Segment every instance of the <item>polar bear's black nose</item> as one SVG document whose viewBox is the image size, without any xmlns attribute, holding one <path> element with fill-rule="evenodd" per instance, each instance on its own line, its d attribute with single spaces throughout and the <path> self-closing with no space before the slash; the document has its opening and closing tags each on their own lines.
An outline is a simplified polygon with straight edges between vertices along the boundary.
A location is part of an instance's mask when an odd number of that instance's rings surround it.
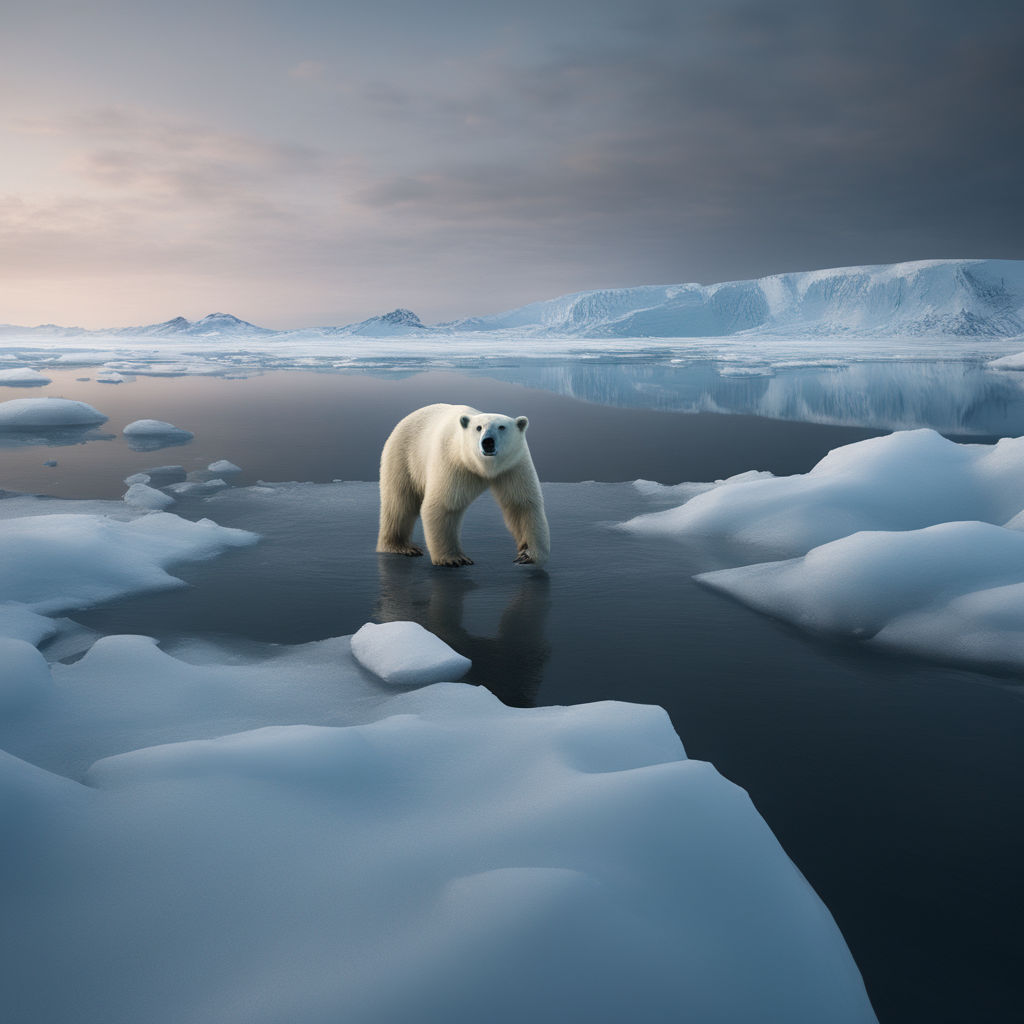
<svg viewBox="0 0 1024 1024">
<path fill-rule="evenodd" d="M 486 454 L 494 454 L 496 445 L 495 439 L 490 436 L 485 436 L 481 441 L 481 449 Z"/>
</svg>

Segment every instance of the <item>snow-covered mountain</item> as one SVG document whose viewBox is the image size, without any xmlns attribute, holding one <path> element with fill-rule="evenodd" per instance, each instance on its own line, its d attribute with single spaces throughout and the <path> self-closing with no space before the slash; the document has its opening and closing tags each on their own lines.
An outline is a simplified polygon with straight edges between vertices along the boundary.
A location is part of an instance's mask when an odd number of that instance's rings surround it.
<svg viewBox="0 0 1024 1024">
<path fill-rule="evenodd" d="M 753 280 L 704 285 L 682 284 L 582 291 L 500 313 L 427 326 L 410 310 L 402 308 L 347 326 L 281 331 L 259 327 L 226 313 L 214 313 L 194 322 L 182 317 L 151 325 L 93 332 L 50 325 L 28 328 L 0 325 L 0 338 L 30 335 L 56 337 L 126 337 L 211 340 L 258 338 L 283 342 L 315 337 L 419 338 L 503 331 L 534 338 L 710 338 L 771 336 L 801 340 L 835 336 L 875 338 L 1015 338 L 1024 334 L 1024 261 L 947 259 L 780 274 Z"/>
<path fill-rule="evenodd" d="M 191 321 L 181 316 L 161 323 L 137 327 L 120 328 L 103 332 L 107 334 L 126 335 L 137 337 L 181 337 L 212 338 L 265 336 L 279 333 L 270 329 L 257 326 L 226 313 L 212 313 L 196 321 Z"/>
<path fill-rule="evenodd" d="M 409 337 L 431 333 L 434 329 L 423 324 L 415 313 L 407 309 L 398 308 L 388 313 L 370 318 L 359 323 L 335 329 L 339 334 L 368 337 Z"/>
<path fill-rule="evenodd" d="M 515 330 L 534 336 L 615 337 L 721 337 L 741 333 L 795 336 L 899 336 L 1012 337 L 1024 333 L 1024 261 L 974 260 L 937 260 L 774 275 L 760 279 L 708 285 L 686 284 L 586 291 L 532 304 L 503 313 L 451 322 L 442 326 L 453 332 Z"/>
</svg>

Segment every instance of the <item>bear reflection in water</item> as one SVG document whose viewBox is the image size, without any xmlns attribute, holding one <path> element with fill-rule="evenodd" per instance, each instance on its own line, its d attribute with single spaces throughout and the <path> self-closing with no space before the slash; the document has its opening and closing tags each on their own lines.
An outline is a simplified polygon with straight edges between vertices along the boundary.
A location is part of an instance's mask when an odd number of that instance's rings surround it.
<svg viewBox="0 0 1024 1024">
<path fill-rule="evenodd" d="M 472 667 L 463 681 L 484 685 L 507 706 L 533 707 L 551 649 L 545 633 L 550 607 L 550 581 L 546 572 L 536 569 L 526 573 L 517 572 L 506 577 L 508 590 L 492 577 L 483 582 L 466 575 L 423 570 L 421 561 L 379 555 L 380 590 L 373 617 L 376 622 L 415 621 L 472 661 Z"/>
</svg>

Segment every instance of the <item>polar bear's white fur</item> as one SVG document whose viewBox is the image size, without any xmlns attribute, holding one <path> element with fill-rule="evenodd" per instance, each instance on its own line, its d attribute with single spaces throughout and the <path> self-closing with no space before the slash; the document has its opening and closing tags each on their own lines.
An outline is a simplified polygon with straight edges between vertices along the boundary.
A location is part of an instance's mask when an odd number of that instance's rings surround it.
<svg viewBox="0 0 1024 1024">
<path fill-rule="evenodd" d="M 377 551 L 416 555 L 424 553 L 410 541 L 417 515 L 422 518 L 426 545 L 433 564 L 450 567 L 473 563 L 461 548 L 460 531 L 466 508 L 489 487 L 503 512 L 505 523 L 517 543 L 517 563 L 545 564 L 549 554 L 549 533 L 540 486 L 526 440 L 527 418 L 484 413 L 466 406 L 435 404 L 414 411 L 398 422 L 384 446 L 380 470 L 380 528 Z"/>
</svg>

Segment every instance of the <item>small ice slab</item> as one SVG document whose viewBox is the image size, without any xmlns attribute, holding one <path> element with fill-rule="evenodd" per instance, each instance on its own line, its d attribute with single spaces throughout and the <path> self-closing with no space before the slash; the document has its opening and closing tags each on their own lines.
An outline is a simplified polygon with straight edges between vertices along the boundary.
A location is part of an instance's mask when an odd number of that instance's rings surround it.
<svg viewBox="0 0 1024 1024">
<path fill-rule="evenodd" d="M 131 507 L 158 510 L 163 510 L 176 502 L 172 496 L 150 486 L 144 481 L 132 482 L 122 500 Z"/>
<path fill-rule="evenodd" d="M 218 475 L 227 474 L 233 474 L 242 472 L 242 468 L 224 459 L 213 462 L 207 466 L 208 471 Z"/>
<path fill-rule="evenodd" d="M 438 637 L 412 621 L 397 621 L 380 624 L 366 623 L 352 636 L 351 647 L 353 655 L 367 669 L 391 684 L 403 686 L 423 686 L 433 683 L 460 679 L 471 668 L 471 661 L 458 653 Z"/>
<path fill-rule="evenodd" d="M 122 432 L 125 436 L 140 438 L 157 438 L 190 439 L 194 437 L 192 433 L 167 422 L 153 419 L 143 419 L 134 421 L 123 428 Z"/>
</svg>

